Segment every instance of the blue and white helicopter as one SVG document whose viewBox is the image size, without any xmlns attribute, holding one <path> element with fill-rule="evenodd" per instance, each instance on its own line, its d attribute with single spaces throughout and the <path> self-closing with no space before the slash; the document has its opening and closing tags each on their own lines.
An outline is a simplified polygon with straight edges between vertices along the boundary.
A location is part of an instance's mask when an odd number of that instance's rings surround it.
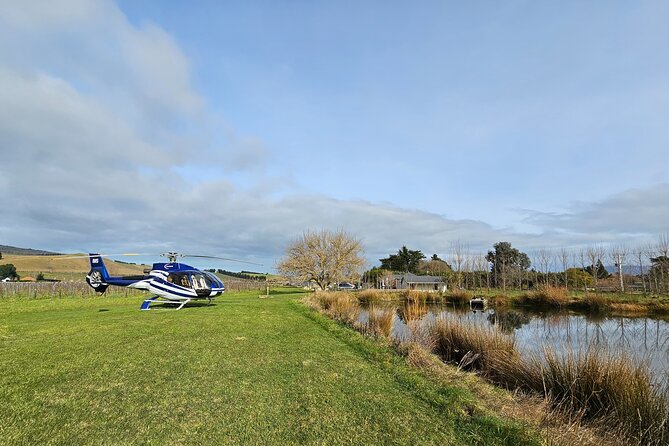
<svg viewBox="0 0 669 446">
<path fill-rule="evenodd" d="M 91 269 L 86 278 L 87 283 L 97 292 L 104 293 L 109 286 L 120 286 L 150 291 L 154 296 L 143 301 L 140 310 L 149 310 L 151 305 L 155 303 L 165 303 L 177 305 L 176 310 L 183 308 L 189 301 L 206 299 L 210 302 L 215 297 L 222 295 L 226 291 L 223 283 L 217 276 L 210 272 L 201 270 L 177 261 L 177 257 L 190 257 L 218 259 L 258 265 L 254 263 L 220 257 L 193 255 L 184 255 L 173 252 L 160 254 L 168 259 L 168 263 L 154 263 L 151 269 L 144 270 L 145 275 L 129 276 L 110 276 L 102 258 L 111 256 L 89 253 L 89 258 Z"/>
</svg>

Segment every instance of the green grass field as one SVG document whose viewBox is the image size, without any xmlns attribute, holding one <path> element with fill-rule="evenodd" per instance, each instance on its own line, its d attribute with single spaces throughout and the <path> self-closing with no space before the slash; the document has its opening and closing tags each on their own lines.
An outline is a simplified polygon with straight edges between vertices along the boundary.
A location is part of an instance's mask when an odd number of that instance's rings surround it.
<svg viewBox="0 0 669 446">
<path fill-rule="evenodd" d="M 461 386 L 445 387 L 422 376 L 393 351 L 313 312 L 300 302 L 300 294 L 281 294 L 269 299 L 258 299 L 257 291 L 226 295 L 211 306 L 186 306 L 182 311 L 158 310 L 139 312 L 140 298 L 117 298 L 7 299 L 0 302 L 0 444 L 353 444 L 479 444 L 483 445 L 536 444 L 539 440 L 524 427 L 480 410 L 471 411 L 475 397 Z"/>
</svg>

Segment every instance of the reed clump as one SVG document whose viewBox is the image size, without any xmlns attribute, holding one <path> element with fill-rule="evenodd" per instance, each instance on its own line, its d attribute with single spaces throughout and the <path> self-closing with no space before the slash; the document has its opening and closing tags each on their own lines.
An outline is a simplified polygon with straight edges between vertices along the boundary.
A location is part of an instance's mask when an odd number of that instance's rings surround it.
<svg viewBox="0 0 669 446">
<path fill-rule="evenodd" d="M 425 303 L 434 301 L 437 295 L 435 293 L 431 293 L 427 291 L 411 290 L 402 290 L 399 294 L 400 299 L 406 302 L 414 303 L 417 302 Z"/>
<path fill-rule="evenodd" d="M 440 317 L 431 322 L 427 329 L 432 338 L 433 352 L 447 362 L 455 363 L 464 370 L 476 370 L 493 381 L 499 382 L 498 364 L 508 365 L 517 362 L 520 358 L 515 346 L 514 338 L 503 333 L 493 327 L 468 324 L 456 319 Z"/>
<path fill-rule="evenodd" d="M 569 302 L 569 297 L 566 290 L 560 287 L 547 286 L 543 286 L 537 290 L 525 293 L 522 294 L 515 299 L 514 303 L 518 305 L 528 306 L 551 307 L 560 308 L 567 305 Z"/>
<path fill-rule="evenodd" d="M 378 337 L 389 337 L 393 328 L 395 317 L 395 312 L 390 309 L 370 309 L 367 322 L 363 327 L 363 332 L 371 336 Z"/>
<path fill-rule="evenodd" d="M 473 296 L 473 295 L 470 291 L 459 289 L 450 291 L 447 295 L 446 293 L 445 299 L 450 303 L 458 305 L 464 305 L 469 303 Z"/>
<path fill-rule="evenodd" d="M 400 315 L 404 321 L 408 323 L 408 322 L 422 319 L 429 311 L 428 307 L 426 302 L 419 302 L 421 301 L 412 302 L 406 301 L 400 309 Z"/>
<path fill-rule="evenodd" d="M 529 378 L 528 382 L 538 393 L 543 393 L 554 408 L 561 412 L 576 414 L 583 420 L 597 420 L 618 426 L 619 433 L 644 445 L 660 445 L 669 443 L 669 395 L 666 388 L 656 383 L 648 367 L 643 363 L 637 363 L 630 357 L 623 355 L 614 355 L 596 348 L 590 348 L 583 351 L 560 355 L 551 349 L 545 349 L 542 357 L 533 357 L 528 362 L 527 370 Z"/>
<path fill-rule="evenodd" d="M 360 303 L 367 304 L 371 304 L 379 302 L 388 299 L 387 293 L 377 290 L 371 289 L 367 289 L 357 293 L 357 297 Z"/>
<path fill-rule="evenodd" d="M 357 323 L 360 313 L 360 307 L 356 298 L 349 293 L 339 292 L 316 292 L 309 300 L 312 305 L 330 317 L 344 323 L 352 326 Z"/>
</svg>

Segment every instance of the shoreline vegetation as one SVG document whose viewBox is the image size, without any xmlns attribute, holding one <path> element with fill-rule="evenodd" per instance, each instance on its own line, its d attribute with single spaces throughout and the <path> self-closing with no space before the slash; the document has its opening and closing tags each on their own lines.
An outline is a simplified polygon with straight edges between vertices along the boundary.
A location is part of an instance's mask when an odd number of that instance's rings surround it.
<svg viewBox="0 0 669 446">
<path fill-rule="evenodd" d="M 364 303 L 369 303 L 387 301 L 404 301 L 408 299 L 417 299 L 416 295 L 427 303 L 463 305 L 468 305 L 471 299 L 477 297 L 484 298 L 490 307 L 522 307 L 544 310 L 564 310 L 585 311 L 593 313 L 623 316 L 669 316 L 669 297 L 654 295 L 588 292 L 568 290 L 560 287 L 542 286 L 535 290 L 520 291 L 482 290 L 475 291 L 467 290 L 451 290 L 444 292 L 434 292 L 399 290 L 381 290 L 371 289 L 358 292 L 358 299 Z"/>
<path fill-rule="evenodd" d="M 615 355 L 591 345 L 562 355 L 546 347 L 541 354 L 521 355 L 513 337 L 492 326 L 473 326 L 453 319 L 437 318 L 431 321 L 421 321 L 427 303 L 466 303 L 475 294 L 467 292 L 439 294 L 415 291 L 389 293 L 370 290 L 357 293 L 343 292 L 318 292 L 305 298 L 307 305 L 329 317 L 368 336 L 390 342 L 401 355 L 434 355 L 444 362 L 455 365 L 460 370 L 473 372 L 493 384 L 528 397 L 542 399 L 546 409 L 544 417 L 560 418 L 579 437 L 582 428 L 594 430 L 599 438 L 587 444 L 614 444 L 663 445 L 669 441 L 669 388 L 666 382 L 657 383 L 646 364 L 637 362 L 627 356 Z M 548 289 L 508 296 L 486 296 L 493 305 L 540 306 L 547 308 L 586 308 L 592 311 L 609 312 L 627 311 L 637 314 L 666 309 L 666 303 L 654 304 L 620 301 L 594 296 L 569 296 L 565 290 Z M 409 337 L 400 341 L 391 338 L 396 311 L 373 304 L 394 299 L 404 300 L 403 316 L 410 331 Z M 585 444 L 581 437 L 577 444 Z M 367 317 L 360 317 L 364 310 Z"/>
</svg>

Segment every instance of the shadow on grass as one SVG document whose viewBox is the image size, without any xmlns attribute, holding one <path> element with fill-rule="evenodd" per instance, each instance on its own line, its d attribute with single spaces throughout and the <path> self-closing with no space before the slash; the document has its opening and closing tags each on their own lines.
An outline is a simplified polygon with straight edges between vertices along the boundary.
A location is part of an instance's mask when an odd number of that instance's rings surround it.
<svg viewBox="0 0 669 446">
<path fill-rule="evenodd" d="M 151 304 L 149 311 L 154 310 L 165 310 L 172 311 L 176 310 L 181 303 L 177 302 L 172 303 L 170 302 L 161 302 L 159 303 Z M 202 302 L 190 302 L 185 305 L 179 311 L 204 307 L 215 307 L 218 305 L 216 303 Z"/>
</svg>

